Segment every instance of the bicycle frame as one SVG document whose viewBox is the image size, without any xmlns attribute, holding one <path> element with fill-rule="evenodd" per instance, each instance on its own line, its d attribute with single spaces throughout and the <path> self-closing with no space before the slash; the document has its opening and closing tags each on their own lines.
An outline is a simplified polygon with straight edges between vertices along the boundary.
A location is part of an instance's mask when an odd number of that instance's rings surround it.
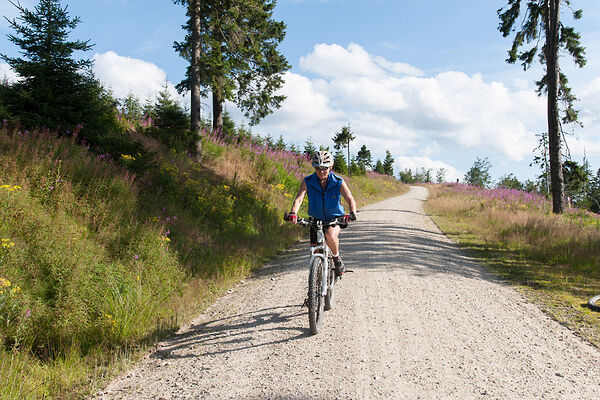
<svg viewBox="0 0 600 400">
<path fill-rule="evenodd" d="M 323 262 L 322 281 L 320 286 L 321 288 L 321 296 L 325 296 L 327 294 L 327 290 L 329 286 L 328 281 L 330 267 L 329 260 L 331 252 L 329 248 L 326 243 L 323 228 L 323 221 L 317 221 L 316 223 L 317 233 L 317 246 L 311 247 L 310 252 L 310 264 L 311 266 L 315 258 L 321 258 Z M 330 284 L 333 285 L 333 282 Z"/>
<path fill-rule="evenodd" d="M 347 216 L 343 216 L 329 221 L 322 221 L 312 218 L 295 220 L 298 224 L 315 229 L 317 242 L 316 246 L 310 248 L 310 269 L 308 287 L 308 297 L 304 304 L 308 307 L 308 315 L 311 334 L 317 334 L 321 327 L 323 316 L 323 312 L 332 309 L 334 296 L 334 284 L 339 279 L 333 268 L 333 261 L 330 261 L 331 256 L 331 251 L 327 245 L 325 238 L 324 228 L 347 223 Z M 287 213 L 283 218 L 288 221 L 289 217 Z"/>
</svg>

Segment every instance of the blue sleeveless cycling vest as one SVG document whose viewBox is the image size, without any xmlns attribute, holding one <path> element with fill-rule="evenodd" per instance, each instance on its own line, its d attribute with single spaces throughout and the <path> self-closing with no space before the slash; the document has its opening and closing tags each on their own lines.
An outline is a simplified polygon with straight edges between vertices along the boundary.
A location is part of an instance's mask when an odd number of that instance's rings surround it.
<svg viewBox="0 0 600 400">
<path fill-rule="evenodd" d="M 328 178 L 328 183 L 324 192 L 315 173 L 304 178 L 307 186 L 309 201 L 309 205 L 308 214 L 314 218 L 321 220 L 329 220 L 345 214 L 345 211 L 340 201 L 341 197 L 340 190 L 343 180 L 344 179 L 330 172 Z"/>
</svg>

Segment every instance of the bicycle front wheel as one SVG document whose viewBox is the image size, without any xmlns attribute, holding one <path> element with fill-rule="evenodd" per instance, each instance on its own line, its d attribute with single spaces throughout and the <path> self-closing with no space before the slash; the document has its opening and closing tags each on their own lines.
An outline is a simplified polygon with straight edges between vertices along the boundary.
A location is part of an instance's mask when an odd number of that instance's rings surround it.
<svg viewBox="0 0 600 400">
<path fill-rule="evenodd" d="M 334 285 L 336 277 L 335 276 L 336 273 L 334 269 L 332 264 L 329 264 L 329 268 L 327 268 L 328 278 L 327 283 L 328 287 L 327 289 L 327 293 L 325 297 L 324 310 L 331 310 L 334 305 Z M 330 258 L 329 263 L 333 262 Z"/>
<path fill-rule="evenodd" d="M 324 310 L 324 303 L 323 296 L 321 296 L 321 288 L 323 269 L 323 260 L 319 257 L 315 257 L 311 265 L 308 286 L 308 311 L 310 331 L 313 335 L 318 333 L 322 325 L 322 321 Z"/>
</svg>

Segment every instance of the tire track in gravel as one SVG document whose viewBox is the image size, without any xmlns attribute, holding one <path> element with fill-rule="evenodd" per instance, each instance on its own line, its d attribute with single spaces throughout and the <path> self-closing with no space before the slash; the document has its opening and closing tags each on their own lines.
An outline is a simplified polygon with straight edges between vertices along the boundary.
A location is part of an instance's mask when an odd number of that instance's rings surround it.
<svg viewBox="0 0 600 400">
<path fill-rule="evenodd" d="M 187 327 L 158 346 L 157 350 L 94 397 L 100 399 L 447 399 L 591 399 L 600 398 L 600 352 L 543 314 L 516 292 L 464 254 L 442 233 L 422 209 L 428 190 L 414 186 L 408 194 L 366 207 L 359 212 L 359 220 L 341 234 L 341 250 L 345 262 L 351 270 L 336 286 L 336 303 L 333 310 L 326 312 L 322 330 L 318 335 L 310 336 L 306 309 L 301 306 L 306 295 L 308 250 L 306 241 L 284 254 L 219 299 Z"/>
</svg>

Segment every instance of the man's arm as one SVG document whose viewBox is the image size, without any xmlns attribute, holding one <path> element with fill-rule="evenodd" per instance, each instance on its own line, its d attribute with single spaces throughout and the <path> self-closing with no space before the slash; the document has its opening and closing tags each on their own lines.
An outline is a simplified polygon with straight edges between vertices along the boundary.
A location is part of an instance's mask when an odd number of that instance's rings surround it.
<svg viewBox="0 0 600 400">
<path fill-rule="evenodd" d="M 354 198 L 349 189 L 345 181 L 343 181 L 341 186 L 340 188 L 340 192 L 345 199 L 348 204 L 350 209 L 350 213 L 356 213 L 357 209 L 356 203 Z"/>
<path fill-rule="evenodd" d="M 305 180 L 303 179 L 300 186 L 296 197 L 294 201 L 291 209 L 291 213 L 297 214 L 298 211 L 300 207 L 307 192 L 307 186 Z"/>
</svg>

